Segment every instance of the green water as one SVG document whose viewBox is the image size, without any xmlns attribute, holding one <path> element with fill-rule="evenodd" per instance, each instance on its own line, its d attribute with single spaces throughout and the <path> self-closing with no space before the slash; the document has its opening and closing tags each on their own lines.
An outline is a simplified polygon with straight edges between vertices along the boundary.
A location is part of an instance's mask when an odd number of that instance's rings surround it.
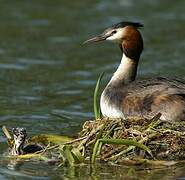
<svg viewBox="0 0 185 180">
<path fill-rule="evenodd" d="M 144 37 L 145 47 L 140 63 L 138 78 L 145 78 L 160 75 L 185 77 L 185 63 L 184 59 L 185 35 L 185 1 L 181 0 L 176 1 L 160 0 L 151 1 L 147 0 L 99 0 L 95 1 L 91 0 L 80 0 L 76 1 L 60 0 L 51 1 L 47 0 L 17 1 L 19 0 L 9 1 L 1 0 L 0 11 L 0 122 L 1 126 L 5 125 L 9 128 L 20 126 L 21 127 L 26 127 L 30 136 L 43 133 L 48 133 L 74 136 L 79 130 L 84 121 L 93 118 L 92 110 L 93 92 L 97 78 L 102 71 L 106 72 L 103 84 L 107 82 L 119 62 L 120 56 L 120 52 L 116 45 L 108 43 L 101 43 L 96 45 L 82 46 L 83 41 L 102 31 L 105 27 L 124 20 L 132 20 L 144 23 L 145 27 L 141 30 Z M 185 168 L 182 166 L 156 169 L 143 167 L 135 167 L 99 165 L 91 169 L 88 165 L 82 165 L 70 168 L 66 167 L 57 168 L 46 163 L 25 163 L 13 168 L 8 167 L 6 162 L 2 159 L 0 162 L 0 179 L 60 179 L 103 179 L 121 179 L 125 178 L 138 179 L 173 179 L 178 177 L 185 178 Z M 3 134 L 1 132 L 0 137 L 0 151 L 1 155 L 7 148 Z M 61 116 L 63 118 L 58 118 L 56 114 Z"/>
</svg>

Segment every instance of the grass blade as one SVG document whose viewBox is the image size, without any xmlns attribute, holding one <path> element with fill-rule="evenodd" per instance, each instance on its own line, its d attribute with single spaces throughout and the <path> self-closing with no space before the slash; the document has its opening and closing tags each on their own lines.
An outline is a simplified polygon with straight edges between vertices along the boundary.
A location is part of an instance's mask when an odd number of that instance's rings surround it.
<svg viewBox="0 0 185 180">
<path fill-rule="evenodd" d="M 145 151 L 153 157 L 153 156 L 150 149 L 146 146 L 141 143 L 138 142 L 134 140 L 122 139 L 98 139 L 95 144 L 93 150 L 91 161 L 91 163 L 95 163 L 95 159 L 96 159 L 97 152 L 99 148 L 100 143 L 107 144 L 123 145 L 134 146 L 144 150 Z"/>
<path fill-rule="evenodd" d="M 71 151 L 76 161 L 77 162 L 81 163 L 84 162 L 84 158 L 80 152 L 78 148 L 73 148 Z"/>
<path fill-rule="evenodd" d="M 104 74 L 104 72 L 102 72 L 99 77 L 96 84 L 94 92 L 94 113 L 95 119 L 99 119 L 100 117 L 100 110 L 98 96 L 100 85 L 101 80 Z"/>
<path fill-rule="evenodd" d="M 156 126 L 161 122 L 160 119 L 160 118 L 162 114 L 160 113 L 157 114 L 157 115 L 152 118 L 149 122 L 149 123 L 146 127 L 146 131 L 148 131 L 155 127 Z"/>
<path fill-rule="evenodd" d="M 101 139 L 98 139 L 95 144 L 93 148 L 93 151 L 91 159 L 91 163 L 94 164 L 95 162 L 96 157 L 97 153 L 97 152 L 99 148 L 100 141 L 99 140 Z"/>
<path fill-rule="evenodd" d="M 67 145 L 65 145 L 63 149 L 64 149 L 64 153 L 65 157 L 67 160 L 67 161 L 71 167 L 72 166 L 75 164 L 75 160 L 71 151 L 72 147 Z"/>
</svg>

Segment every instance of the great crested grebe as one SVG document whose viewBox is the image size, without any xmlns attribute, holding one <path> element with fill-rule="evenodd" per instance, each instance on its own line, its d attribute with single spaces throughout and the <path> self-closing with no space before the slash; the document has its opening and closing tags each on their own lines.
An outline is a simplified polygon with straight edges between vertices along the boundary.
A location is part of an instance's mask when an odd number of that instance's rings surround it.
<svg viewBox="0 0 185 180">
<path fill-rule="evenodd" d="M 122 52 L 122 56 L 121 63 L 108 84 L 101 95 L 100 105 L 102 113 L 104 117 L 117 118 L 126 118 L 134 116 L 138 116 L 146 118 L 150 118 L 157 114 L 157 113 L 161 113 L 162 115 L 160 119 L 166 121 L 170 121 L 185 120 L 185 81 L 177 79 L 172 79 L 161 77 L 154 78 L 146 80 L 135 80 L 137 72 L 137 68 L 140 56 L 142 52 L 143 48 L 143 40 L 141 35 L 138 29 L 144 25 L 134 22 L 120 22 L 106 29 L 103 33 L 84 42 L 85 43 L 97 42 L 106 40 L 116 42 L 119 46 Z"/>
</svg>

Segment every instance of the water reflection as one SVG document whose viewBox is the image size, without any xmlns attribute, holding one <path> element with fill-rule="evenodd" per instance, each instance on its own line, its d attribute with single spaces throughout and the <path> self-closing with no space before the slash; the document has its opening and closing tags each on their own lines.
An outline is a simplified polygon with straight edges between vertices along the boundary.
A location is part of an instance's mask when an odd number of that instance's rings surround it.
<svg viewBox="0 0 185 180">
<path fill-rule="evenodd" d="M 164 179 L 173 179 L 173 178 L 177 179 L 182 177 L 182 172 L 185 170 L 184 167 L 159 167 L 135 166 L 131 167 L 115 165 L 99 164 L 95 166 L 85 165 L 82 164 L 69 167 L 68 166 L 64 167 L 58 167 L 50 165 L 46 163 L 40 162 L 39 164 L 32 162 L 16 162 L 15 160 L 14 165 L 9 163 L 7 164 L 8 168 L 7 170 L 4 166 L 1 170 L 6 177 L 12 175 L 22 179 L 23 178 L 46 179 L 49 177 L 52 179 L 58 178 L 65 179 L 91 179 L 95 180 L 100 179 L 122 179 L 123 177 L 127 179 Z M 45 168 L 47 171 L 42 172 Z M 36 169 L 35 166 L 38 168 L 40 169 Z M 4 162 L 4 164 L 6 163 L 8 162 Z"/>
</svg>

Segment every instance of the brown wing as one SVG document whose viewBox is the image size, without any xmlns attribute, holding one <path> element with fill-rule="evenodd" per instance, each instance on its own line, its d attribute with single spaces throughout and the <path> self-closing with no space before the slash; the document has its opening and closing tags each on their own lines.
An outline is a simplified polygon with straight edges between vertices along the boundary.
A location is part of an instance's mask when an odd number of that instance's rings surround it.
<svg viewBox="0 0 185 180">
<path fill-rule="evenodd" d="M 162 113 L 162 117 L 160 117 L 164 120 L 185 120 L 185 82 L 182 80 L 162 78 L 160 77 L 161 78 L 156 78 L 148 80 L 138 81 L 133 82 L 127 86 L 123 88 L 122 89 L 122 104 L 121 102 L 122 107 L 121 108 L 123 112 L 126 117 L 131 116 L 142 116 L 148 118 L 150 118 L 158 113 Z"/>
</svg>

